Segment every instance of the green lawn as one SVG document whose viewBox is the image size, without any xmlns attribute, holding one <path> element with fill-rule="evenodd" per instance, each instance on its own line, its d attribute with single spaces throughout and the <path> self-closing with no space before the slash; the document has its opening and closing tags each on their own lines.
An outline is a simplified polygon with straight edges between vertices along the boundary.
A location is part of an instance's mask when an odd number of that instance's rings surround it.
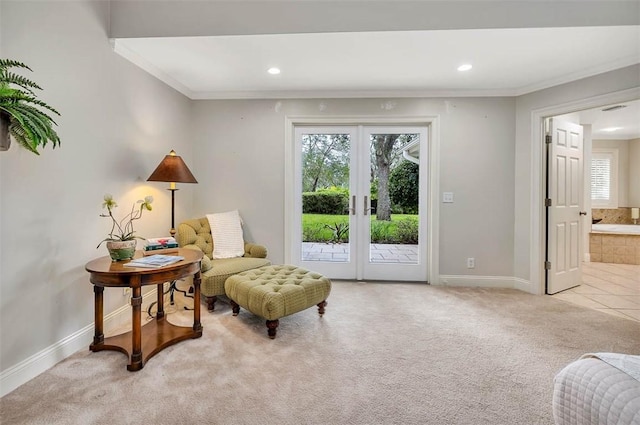
<svg viewBox="0 0 640 425">
<path fill-rule="evenodd" d="M 371 216 L 371 226 L 372 242 L 377 243 L 412 244 L 417 243 L 418 233 L 418 216 L 406 214 L 391 214 L 391 222 L 375 220 L 375 215 Z M 338 242 L 348 242 L 348 232 L 345 230 L 349 220 L 349 215 L 307 214 L 303 214 L 303 242 Z M 338 237 L 336 230 L 345 232 Z"/>
</svg>

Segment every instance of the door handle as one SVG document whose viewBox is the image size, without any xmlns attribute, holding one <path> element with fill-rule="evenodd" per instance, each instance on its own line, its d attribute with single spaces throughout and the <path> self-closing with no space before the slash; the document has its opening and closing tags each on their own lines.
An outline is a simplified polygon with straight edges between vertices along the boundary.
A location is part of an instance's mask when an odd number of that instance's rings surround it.
<svg viewBox="0 0 640 425">
<path fill-rule="evenodd" d="M 356 213 L 356 196 L 354 195 L 352 196 L 352 200 L 351 205 L 353 206 L 349 208 L 350 211 L 352 215 L 355 215 Z"/>
<path fill-rule="evenodd" d="M 371 209 L 368 205 L 368 196 L 365 195 L 364 198 L 364 213 L 362 213 L 366 216 Z"/>
<path fill-rule="evenodd" d="M 585 211 L 581 211 L 580 210 L 579 215 L 584 216 L 588 215 L 587 214 L 587 212 Z"/>
</svg>

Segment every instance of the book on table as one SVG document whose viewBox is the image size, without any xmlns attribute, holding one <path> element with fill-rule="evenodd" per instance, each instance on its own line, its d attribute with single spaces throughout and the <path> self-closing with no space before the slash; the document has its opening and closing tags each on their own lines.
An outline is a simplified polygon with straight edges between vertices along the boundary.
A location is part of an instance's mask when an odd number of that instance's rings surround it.
<svg viewBox="0 0 640 425">
<path fill-rule="evenodd" d="M 126 267 L 151 268 L 157 268 L 169 265 L 180 261 L 185 258 L 182 256 L 157 254 L 135 259 L 123 265 Z"/>
<path fill-rule="evenodd" d="M 145 251 L 149 251 L 165 249 L 177 248 L 178 244 L 175 238 L 171 237 L 164 237 L 160 238 L 152 238 L 146 239 L 146 242 L 144 248 Z"/>
</svg>

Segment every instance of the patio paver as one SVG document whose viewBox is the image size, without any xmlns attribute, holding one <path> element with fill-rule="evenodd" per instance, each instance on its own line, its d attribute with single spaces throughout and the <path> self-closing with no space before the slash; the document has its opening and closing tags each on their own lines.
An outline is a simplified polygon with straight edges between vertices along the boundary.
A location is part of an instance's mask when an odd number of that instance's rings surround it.
<svg viewBox="0 0 640 425">
<path fill-rule="evenodd" d="M 417 263 L 418 255 L 418 245 L 392 244 L 377 244 L 371 244 L 371 262 L 376 263 L 398 263 L 413 264 Z M 350 244 L 336 244 L 312 242 L 302 242 L 302 257 L 303 261 L 316 261 L 339 262 L 344 262 L 348 261 Z"/>
</svg>

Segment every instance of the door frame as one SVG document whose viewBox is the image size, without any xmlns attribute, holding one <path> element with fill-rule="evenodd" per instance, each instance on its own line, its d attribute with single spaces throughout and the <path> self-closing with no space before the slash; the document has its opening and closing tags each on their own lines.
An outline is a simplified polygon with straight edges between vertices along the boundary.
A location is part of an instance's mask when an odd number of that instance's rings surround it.
<svg viewBox="0 0 640 425">
<path fill-rule="evenodd" d="M 531 115 L 531 151 L 532 165 L 531 174 L 530 223 L 530 280 L 531 288 L 539 295 L 545 294 L 545 271 L 544 262 L 546 247 L 545 233 L 547 224 L 544 204 L 546 179 L 545 148 L 545 119 L 555 116 L 567 114 L 614 103 L 620 103 L 640 99 L 640 88 L 634 88 L 581 99 L 565 103 L 532 110 Z"/>
<path fill-rule="evenodd" d="M 400 125 L 407 126 L 426 126 L 428 130 L 428 153 L 429 167 L 427 191 L 428 191 L 427 224 L 427 256 L 426 260 L 427 270 L 427 283 L 439 284 L 439 205 L 438 201 L 439 193 L 439 171 L 440 119 L 438 114 L 431 116 L 397 116 L 393 117 L 367 116 L 285 116 L 285 141 L 284 216 L 284 229 L 285 239 L 284 254 L 285 262 L 292 263 L 292 249 L 294 241 L 294 235 L 290 224 L 293 219 L 295 188 L 295 169 L 294 165 L 295 145 L 295 126 L 343 126 L 347 125 L 378 126 Z"/>
</svg>

